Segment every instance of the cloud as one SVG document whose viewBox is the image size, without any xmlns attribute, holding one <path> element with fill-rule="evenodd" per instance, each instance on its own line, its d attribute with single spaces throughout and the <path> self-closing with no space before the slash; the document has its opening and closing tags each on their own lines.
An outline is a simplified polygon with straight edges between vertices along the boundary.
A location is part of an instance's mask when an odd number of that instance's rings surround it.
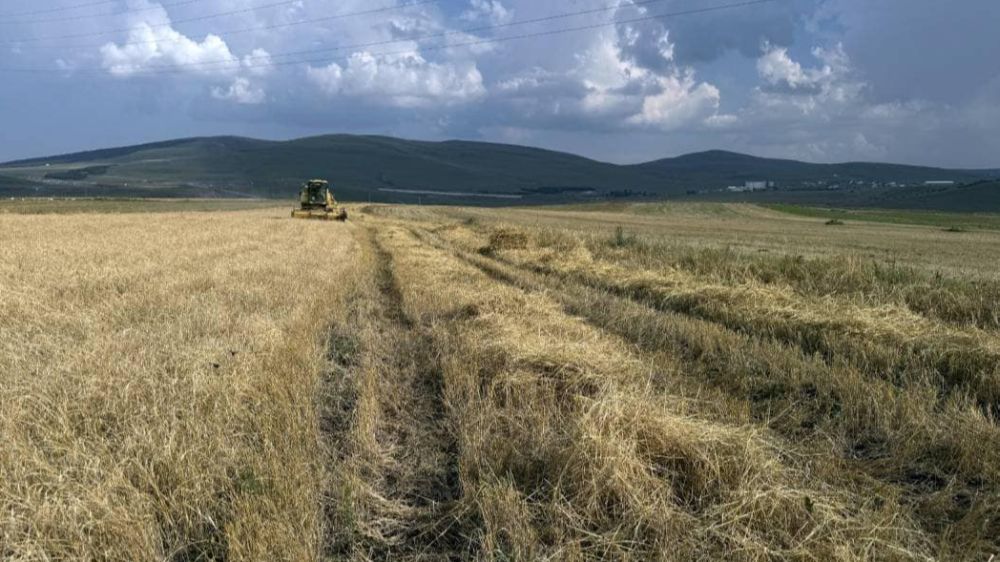
<svg viewBox="0 0 1000 562">
<path fill-rule="evenodd" d="M 117 76 L 127 76 L 163 66 L 180 66 L 187 72 L 202 74 L 228 74 L 234 71 L 233 65 L 239 60 L 233 55 L 225 41 L 215 34 L 208 34 L 200 43 L 173 29 L 170 18 L 162 5 L 143 1 L 136 8 L 140 10 L 130 21 L 127 39 L 122 45 L 110 42 L 101 47 L 102 65 L 110 73 Z"/>
<path fill-rule="evenodd" d="M 272 69 L 272 58 L 266 49 L 256 48 L 248 55 L 242 59 L 242 67 L 250 74 L 256 76 L 263 76 L 269 73 Z"/>
<path fill-rule="evenodd" d="M 933 0 L 823 0 L 816 19 L 836 23 L 828 42 L 842 42 L 856 65 L 864 70 L 872 95 L 880 101 L 917 97 L 932 102 L 951 105 L 967 103 L 994 78 L 1000 75 L 1000 36 L 995 32 L 1000 17 L 1000 3 L 993 0 L 968 0 L 958 3 Z"/>
<path fill-rule="evenodd" d="M 399 134 L 421 138 L 514 138 L 523 142 L 576 150 L 595 157 L 634 160 L 709 148 L 728 148 L 767 155 L 825 160 L 885 158 L 910 162 L 994 167 L 1000 150 L 1000 38 L 989 30 L 1000 7 L 994 0 L 972 0 L 963 10 L 932 0 L 782 0 L 734 9 L 679 16 L 656 16 L 703 7 L 696 0 L 673 0 L 635 5 L 636 0 L 613 0 L 614 9 L 513 29 L 464 33 L 459 30 L 548 16 L 565 11 L 604 9 L 608 0 L 573 0 L 565 10 L 537 0 L 447 0 L 431 4 L 386 0 L 377 5 L 400 9 L 355 17 L 333 17 L 374 7 L 369 0 L 311 1 L 180 24 L 182 18 L 246 8 L 240 0 L 200 0 L 197 6 L 175 6 L 164 0 L 128 0 L 121 5 L 143 11 L 109 15 L 106 6 L 81 11 L 90 17 L 61 23 L 8 26 L 9 48 L 0 49 L 0 66 L 50 68 L 49 76 L 10 75 L 0 96 L 15 101 L 26 92 L 58 91 L 70 76 L 81 89 L 72 114 L 66 106 L 51 111 L 70 122 L 89 109 L 107 108 L 104 119 L 143 119 L 143 137 L 232 131 L 268 137 L 336 131 Z M 462 43 L 593 23 L 592 30 L 476 45 Z M 400 40 L 396 43 L 322 55 L 326 47 Z M 110 29 L 128 29 L 107 42 L 92 38 Z M 280 53 L 316 49 L 316 55 L 292 57 Z M 67 42 L 32 41 L 39 37 L 64 37 Z M 176 71 L 159 75 L 153 68 L 179 66 Z M 93 43 L 93 48 L 69 49 L 61 45 Z M 653 18 L 605 26 L 606 21 Z M 48 119 L 44 110 L 34 110 L 34 119 Z M 261 27 L 245 34 L 226 31 Z M 83 145 L 92 138 L 76 134 Z"/>
<path fill-rule="evenodd" d="M 249 105 L 255 105 L 263 103 L 266 99 L 266 95 L 263 89 L 258 87 L 253 86 L 249 79 L 241 77 L 237 77 L 227 88 L 215 87 L 212 90 L 212 95 L 215 99 L 230 101 L 240 104 Z"/>
<path fill-rule="evenodd" d="M 129 44 L 121 47 L 111 42 L 101 48 L 103 67 L 116 76 L 126 76 L 163 66 L 179 65 L 188 72 L 205 74 L 232 73 L 232 67 L 228 64 L 238 62 L 222 39 L 215 35 L 209 35 L 200 43 L 192 40 L 171 29 L 153 28 L 145 23 L 140 23 L 129 32 Z"/>
<path fill-rule="evenodd" d="M 641 112 L 629 118 L 628 123 L 649 126 L 664 130 L 675 129 L 696 121 L 707 119 L 711 120 L 718 118 L 715 114 L 720 102 L 720 92 L 715 86 L 705 83 L 696 83 L 693 77 L 693 72 L 689 71 L 659 78 L 658 82 L 661 90 L 658 94 L 648 96 L 644 98 Z"/>
<path fill-rule="evenodd" d="M 307 74 L 308 78 L 329 96 L 364 96 L 369 102 L 386 104 L 399 107 L 430 107 L 440 104 L 455 104 L 469 102 L 482 96 L 485 92 L 482 76 L 474 63 L 441 63 L 429 62 L 417 53 L 398 55 L 377 56 L 367 52 L 358 52 L 349 56 L 345 66 L 335 63 L 320 68 L 308 67 Z"/>
<path fill-rule="evenodd" d="M 439 40 L 441 44 L 435 48 L 440 49 L 442 58 L 464 58 L 470 55 L 480 55 L 494 51 L 496 47 L 488 42 L 483 42 L 484 37 L 466 32 L 461 29 L 450 26 L 448 21 L 439 14 L 432 11 L 421 10 L 394 16 L 383 24 L 374 25 L 373 30 L 384 31 L 384 36 L 380 35 L 379 39 L 405 41 L 411 41 L 410 45 L 416 50 L 417 42 L 423 37 L 431 36 Z M 502 23 L 512 17 L 513 13 L 505 10 L 499 1 L 491 0 L 481 4 L 482 11 L 474 8 L 461 14 L 458 19 L 465 21 L 469 18 L 494 25 Z M 496 21 L 491 21 L 495 18 L 501 18 Z"/>
<path fill-rule="evenodd" d="M 575 57 L 575 66 L 567 72 L 550 72 L 536 67 L 498 82 L 492 94 L 498 102 L 510 106 L 500 116 L 510 121 L 512 116 L 519 116 L 526 126 L 535 126 L 613 130 L 644 129 L 667 131 L 696 126 L 716 113 L 720 103 L 721 92 L 714 85 L 696 80 L 694 69 L 672 63 L 673 46 L 666 31 L 657 26 L 640 28 L 632 25 L 621 25 L 596 35 L 589 47 Z"/>
<path fill-rule="evenodd" d="M 759 106 L 777 110 L 793 110 L 797 113 L 828 115 L 841 111 L 855 112 L 863 109 L 864 102 L 862 94 L 868 85 L 856 77 L 849 58 L 841 44 L 829 49 L 817 47 L 812 50 L 812 56 L 822 64 L 808 69 L 792 59 L 785 48 L 765 45 L 763 55 L 758 58 L 756 65 L 758 73 L 764 83 L 756 91 L 755 100 Z"/>
<path fill-rule="evenodd" d="M 271 72 L 273 66 L 269 51 L 256 47 L 241 59 L 234 55 L 227 43 L 217 35 L 208 33 L 202 41 L 196 41 L 175 30 L 163 5 L 143 0 L 130 22 L 126 40 L 122 44 L 106 43 L 100 50 L 102 66 L 109 74 L 122 78 L 149 72 L 154 75 L 163 69 L 175 77 L 187 75 L 199 76 L 213 82 L 228 80 L 228 85 L 214 85 L 207 88 L 212 98 L 244 105 L 259 105 L 268 100 L 263 85 L 252 82 L 250 78 L 261 79 Z"/>
<path fill-rule="evenodd" d="M 766 44 L 755 65 L 760 83 L 753 91 L 748 103 L 731 117 L 707 120 L 706 125 L 727 132 L 730 142 L 753 147 L 752 151 L 768 155 L 799 158 L 817 161 L 885 159 L 893 154 L 890 149 L 899 131 L 911 126 L 914 119 L 930 123 L 936 110 L 928 104 L 914 101 L 876 103 L 869 99 L 867 83 L 861 79 L 842 45 L 838 43 L 830 47 L 816 47 L 811 50 L 813 64 L 806 64 L 792 57 L 788 49 Z"/>
<path fill-rule="evenodd" d="M 661 18 L 662 25 L 669 30 L 676 45 L 674 56 L 678 63 L 689 65 L 715 61 L 729 52 L 736 52 L 751 58 L 756 57 L 761 44 L 765 42 L 780 46 L 791 46 L 794 42 L 797 29 L 801 29 L 804 20 L 816 10 L 825 0 L 785 0 L 733 9 L 687 16 Z M 682 1 L 675 1 L 658 9 L 656 13 L 669 13 L 687 10 L 698 6 Z"/>
<path fill-rule="evenodd" d="M 623 24 L 618 24 L 617 29 L 617 46 L 621 58 L 630 62 L 639 67 L 655 71 L 667 71 L 673 63 L 675 46 L 670 40 L 669 32 L 662 22 L 655 20 L 646 20 Z M 630 1 L 620 6 L 615 15 L 615 20 L 624 20 L 635 19 L 649 16 L 649 10 L 643 6 L 637 6 Z"/>
<path fill-rule="evenodd" d="M 757 60 L 757 69 L 759 74 L 771 86 L 784 86 L 788 91 L 793 92 L 804 89 L 815 92 L 819 82 L 828 72 L 817 70 L 806 71 L 802 68 L 801 64 L 791 59 L 788 54 L 787 49 L 774 47 L 770 47 L 765 54 Z"/>
<path fill-rule="evenodd" d="M 860 83 L 847 81 L 851 70 L 850 61 L 841 44 L 837 44 L 833 49 L 814 48 L 812 52 L 814 57 L 825 64 L 816 68 L 805 68 L 798 62 L 791 59 L 786 48 L 764 45 L 765 53 L 758 59 L 756 64 L 759 75 L 764 79 L 769 91 L 796 94 L 815 95 L 825 93 L 831 93 L 840 98 L 857 96 Z"/>
<path fill-rule="evenodd" d="M 510 22 L 514 17 L 513 11 L 506 8 L 500 0 L 470 0 L 471 7 L 462 13 L 461 19 L 465 21 L 484 22 L 493 25 L 504 24 Z"/>
</svg>

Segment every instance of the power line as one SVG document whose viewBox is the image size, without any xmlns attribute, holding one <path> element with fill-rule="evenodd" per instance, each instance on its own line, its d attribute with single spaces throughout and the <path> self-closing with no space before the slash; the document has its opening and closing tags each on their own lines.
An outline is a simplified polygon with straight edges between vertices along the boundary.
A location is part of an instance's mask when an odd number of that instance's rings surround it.
<svg viewBox="0 0 1000 562">
<path fill-rule="evenodd" d="M 0 14 L 0 17 L 18 17 L 51 13 L 76 9 L 117 3 L 120 0 L 100 0 L 95 2 L 90 2 L 72 5 L 68 6 L 56 7 L 46 9 L 11 13 L 4 13 Z"/>
<path fill-rule="evenodd" d="M 165 3 L 150 7 L 125 9 L 115 12 L 94 15 L 90 14 L 53 18 L 12 21 L 0 21 L 0 25 L 12 25 L 74 21 L 96 17 L 103 17 L 114 16 L 132 13 L 139 13 L 159 10 L 161 8 L 167 8 L 203 2 L 205 0 L 181 0 L 173 3 Z M 100 2 L 96 2 L 88 4 L 81 4 L 71 7 L 57 8 L 35 12 L 25 12 L 18 15 L 8 14 L 0 14 L 0 18 L 15 18 L 27 15 L 38 15 L 46 13 L 54 13 L 93 6 L 115 3 L 119 0 L 108 0 Z"/>
<path fill-rule="evenodd" d="M 147 25 L 152 29 L 173 27 L 173 25 L 207 20 L 226 16 L 253 12 L 259 10 L 294 4 L 301 2 L 301 0 L 282 0 L 282 1 L 224 12 L 220 12 L 176 20 L 167 23 Z M 1 43 L 12 44 L 17 44 L 50 40 L 55 39 L 70 39 L 100 36 L 128 32 L 134 29 L 130 27 L 96 32 L 48 37 L 25 38 L 14 40 L 5 40 Z M 191 0 L 183 0 L 186 2 Z"/>
<path fill-rule="evenodd" d="M 499 43 L 516 40 L 541 37 L 603 28 L 611 26 L 729 10 L 774 2 L 779 0 L 748 0 L 742 2 L 615 20 L 564 28 L 546 30 L 509 36 L 478 39 L 455 43 L 412 49 L 374 53 L 375 56 L 393 56 Z M 226 66 L 206 69 L 219 71 L 305 64 L 320 64 L 333 62 L 337 60 L 329 57 L 310 59 L 272 61 L 256 64 L 246 64 L 246 60 L 269 58 L 275 56 L 284 57 L 308 53 L 338 51 L 407 42 L 417 42 L 449 35 L 470 33 L 470 30 L 457 30 L 430 35 L 362 44 L 340 46 L 326 49 L 273 54 L 266 57 L 246 56 L 243 63 L 234 59 L 149 67 L 129 74 L 132 76 L 146 76 L 182 73 L 188 69 L 205 70 L 204 64 L 222 64 Z M 478 30 L 503 28 L 610 10 L 620 6 L 595 10 L 588 10 L 483 27 Z M 27 68 L 0 68 L 4 72 L 54 73 L 63 71 L 49 69 Z M 107 72 L 105 68 L 76 69 L 76 72 Z M 662 0 L 646 0 L 635 5 L 666 1 Z"/>
<path fill-rule="evenodd" d="M 228 37 L 234 35 L 253 32 L 272 30 L 331 21 L 353 17 L 401 10 L 426 5 L 439 3 L 443 0 L 421 0 L 411 3 L 394 5 L 360 11 L 343 13 L 282 23 L 256 26 L 224 31 L 214 32 L 215 35 Z M 156 39 L 141 41 L 131 41 L 115 44 L 119 47 L 124 47 L 138 45 L 151 45 L 167 43 L 177 43 L 185 39 Z M 106 42 L 101 43 L 56 45 L 50 47 L 54 48 L 82 49 L 102 47 Z"/>
<path fill-rule="evenodd" d="M 523 39 L 543 37 L 603 28 L 612 26 L 650 21 L 682 16 L 713 12 L 774 2 L 778 0 L 751 0 L 743 2 L 703 8 L 609 21 L 566 28 L 548 30 L 496 38 L 488 38 L 422 48 L 377 53 L 373 53 L 374 56 L 393 56 L 409 54 L 418 54 L 429 51 L 438 51 L 461 47 L 466 47 L 497 43 Z M 325 58 L 321 59 L 282 61 L 258 66 L 284 66 L 296 64 L 320 64 L 334 62 L 334 59 Z M 244 65 L 245 68 L 253 68 L 258 65 Z"/>
<path fill-rule="evenodd" d="M 493 31 L 513 27 L 547 22 L 556 20 L 617 10 L 622 6 L 613 5 L 591 9 L 574 11 L 492 25 L 446 31 L 414 37 L 384 40 L 304 50 L 291 51 L 269 54 L 265 57 L 249 55 L 243 61 L 259 59 L 266 62 L 262 66 L 272 65 L 274 58 L 280 58 L 336 52 L 347 50 L 364 49 L 402 43 L 435 39 L 441 39 L 457 35 L 461 36 Z M 234 64 L 231 59 L 218 59 L 207 61 L 169 65 L 148 65 L 145 70 L 154 71 L 171 69 L 187 65 L 196 65 L 200 68 L 221 65 L 225 66 Z M 665 2 L 670 0 L 637 0 L 631 6 L 643 6 Z M 749 3 L 760 3 L 773 0 L 755 0 Z M 696 9 L 696 12 L 705 9 Z"/>
</svg>

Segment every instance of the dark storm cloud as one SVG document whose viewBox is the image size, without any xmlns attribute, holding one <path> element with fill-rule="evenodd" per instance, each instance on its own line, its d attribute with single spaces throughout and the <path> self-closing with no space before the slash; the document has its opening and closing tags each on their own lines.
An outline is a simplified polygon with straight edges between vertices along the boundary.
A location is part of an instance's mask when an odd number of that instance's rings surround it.
<svg viewBox="0 0 1000 562">
<path fill-rule="evenodd" d="M 638 66 L 657 72 L 661 72 L 669 68 L 673 64 L 674 48 L 667 29 L 662 22 L 655 20 L 644 20 L 617 26 L 618 36 L 617 45 L 621 52 L 623 57 L 633 62 Z M 636 20 L 650 15 L 646 8 L 629 3 L 621 6 L 615 13 L 615 19 L 621 21 Z"/>
<path fill-rule="evenodd" d="M 742 9 L 668 18 L 662 19 L 662 25 L 670 30 L 671 39 L 675 44 L 674 55 L 678 64 L 697 64 L 713 61 L 732 50 L 751 58 L 758 56 L 764 43 L 782 46 L 792 45 L 806 18 L 814 12 L 820 0 L 774 0 L 773 2 L 748 6 Z M 679 0 L 659 8 L 649 10 L 654 13 L 668 13 L 703 7 L 688 0 Z"/>
<path fill-rule="evenodd" d="M 846 50 L 857 65 L 863 69 L 875 95 L 882 99 L 896 99 L 917 96 L 927 100 L 948 103 L 961 102 L 973 98 L 1000 74 L 1000 2 L 989 0 L 946 2 L 935 0 L 918 0 L 883 2 L 871 2 L 867 0 L 829 0 L 822 8 L 823 16 L 841 22 L 843 31 L 834 38 L 843 42 Z"/>
</svg>

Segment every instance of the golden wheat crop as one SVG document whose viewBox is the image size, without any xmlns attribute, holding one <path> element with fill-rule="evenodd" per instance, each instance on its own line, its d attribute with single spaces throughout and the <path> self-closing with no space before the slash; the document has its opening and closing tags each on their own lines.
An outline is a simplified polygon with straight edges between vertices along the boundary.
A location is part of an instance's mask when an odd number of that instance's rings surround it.
<svg viewBox="0 0 1000 562">
<path fill-rule="evenodd" d="M 1000 514 L 1000 431 L 995 420 L 999 411 L 995 271 L 984 266 L 971 279 L 914 260 L 902 266 L 860 254 L 851 243 L 827 240 L 823 256 L 797 242 L 767 256 L 718 243 L 731 233 L 704 234 L 696 244 L 666 239 L 677 225 L 669 215 L 659 229 L 650 221 L 630 232 L 603 226 L 616 219 L 631 225 L 634 217 L 622 213 L 510 210 L 373 208 L 369 212 L 402 220 L 396 222 L 418 242 L 398 252 L 410 257 L 418 247 L 434 249 L 495 281 L 477 287 L 476 296 L 495 304 L 500 286 L 517 289 L 511 310 L 495 311 L 487 318 L 510 319 L 526 312 L 523 299 L 544 294 L 562 313 L 584 319 L 605 334 L 620 337 L 633 356 L 648 365 L 647 392 L 691 418 L 746 427 L 759 433 L 787 463 L 785 475 L 804 469 L 810 477 L 784 486 L 808 497 L 815 507 L 816 488 L 836 494 L 850 491 L 870 500 L 866 507 L 846 509 L 854 514 L 850 524 L 873 531 L 896 531 L 873 542 L 888 549 L 884 553 L 822 550 L 822 539 L 842 547 L 859 543 L 843 535 L 819 539 L 818 545 L 789 552 L 755 535 L 762 542 L 737 545 L 724 544 L 714 555 L 705 541 L 699 550 L 680 555 L 767 558 L 887 557 L 965 559 L 997 552 Z M 538 332 L 558 342 L 573 338 L 546 328 L 517 327 L 502 345 L 503 356 L 515 354 Z M 938 233 L 901 227 L 902 238 L 913 240 L 913 247 L 900 248 L 928 261 Z M 593 370 L 577 366 L 589 354 L 546 352 L 558 373 L 578 377 Z M 622 556 L 650 557 L 661 550 L 642 551 L 651 544 L 631 536 L 601 546 Z M 750 229 L 745 209 L 723 210 L 723 218 L 703 212 L 698 229 L 725 228 L 733 213 Z M 425 291 L 450 307 L 463 300 L 446 295 L 444 287 L 471 285 L 454 273 Z M 642 390 L 616 392 L 615 403 L 641 400 Z M 973 253 L 978 240 L 968 240 L 953 251 L 958 254 Z M 425 271 L 452 271 L 438 257 Z M 715 479 L 710 494 L 726 494 L 724 482 Z M 670 553 L 684 553 L 683 540 L 669 542 Z M 593 399 L 593 385 L 569 386 Z M 413 317 L 426 317 L 430 305 L 415 306 Z M 757 220 L 768 221 L 769 210 L 751 213 Z M 656 408 L 643 407 L 650 420 L 657 418 Z M 774 224 L 753 227 L 760 237 Z M 578 515 L 576 521 L 591 521 L 599 514 Z M 477 356 L 463 347 L 463 363 Z M 785 535 L 776 544 L 787 546 L 792 539 Z M 522 545 L 512 551 L 539 553 Z M 616 372 L 629 371 L 621 358 Z M 823 522 L 824 530 L 834 530 L 836 523 Z M 542 529 L 558 518 L 546 516 Z M 798 229 L 816 228 L 801 220 Z M 498 341 L 496 333 L 478 338 Z M 630 530 L 643 524 L 629 519 Z"/>
<path fill-rule="evenodd" d="M 742 205 L 660 205 L 609 209 L 482 209 L 369 206 L 352 210 L 350 224 L 292 221 L 277 211 L 42 216 L 0 215 L 0 557 L 16 559 L 284 560 L 977 560 L 1000 552 L 1000 321 L 1000 272 L 968 256 L 996 254 L 996 233 L 978 232 L 959 240 L 927 227 L 870 224 L 825 230 L 822 223 Z"/>
<path fill-rule="evenodd" d="M 205 214 L 0 216 L 0 556 L 5 559 L 78 560 L 315 559 L 322 537 L 321 497 L 325 487 L 315 400 L 325 366 L 325 327 L 342 296 L 340 279 L 348 277 L 355 245 L 347 227 L 278 219 L 272 212 Z"/>
</svg>

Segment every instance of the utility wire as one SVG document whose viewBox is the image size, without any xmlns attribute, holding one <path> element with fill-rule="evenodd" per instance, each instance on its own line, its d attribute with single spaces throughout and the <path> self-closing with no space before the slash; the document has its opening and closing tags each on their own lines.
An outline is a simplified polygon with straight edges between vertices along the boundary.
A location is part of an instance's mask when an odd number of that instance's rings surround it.
<svg viewBox="0 0 1000 562">
<path fill-rule="evenodd" d="M 715 12 L 775 2 L 776 0 L 749 0 L 741 2 L 623 19 L 619 19 L 571 27 L 534 32 L 508 36 L 478 39 L 455 43 L 412 49 L 371 53 L 375 56 L 394 56 L 506 42 L 516 40 L 549 36 L 603 28 L 618 25 Z M 331 57 L 258 63 L 245 63 L 246 60 L 270 58 L 276 56 L 284 57 L 308 53 L 338 51 L 407 42 L 417 42 L 449 35 L 470 33 L 472 30 L 458 30 L 423 36 L 314 50 L 283 53 L 278 53 L 264 57 L 247 56 L 241 61 L 233 59 L 148 67 L 128 74 L 131 76 L 145 76 L 171 74 L 187 72 L 189 68 L 205 71 L 204 64 L 222 64 L 226 66 L 206 69 L 220 71 L 303 64 L 319 64 L 335 62 Z M 497 29 L 599 12 L 619 8 L 615 6 L 609 8 L 581 11 L 477 28 L 478 30 Z M 60 73 L 65 71 L 50 69 L 28 68 L 0 68 L 1 72 Z M 76 69 L 75 72 L 107 72 L 105 68 Z M 647 4 L 666 0 L 643 0 Z"/>
<path fill-rule="evenodd" d="M 267 25 L 249 27 L 231 30 L 212 32 L 216 35 L 226 37 L 239 34 L 279 29 L 331 21 L 352 17 L 396 11 L 421 6 L 439 3 L 443 0 L 421 0 L 411 3 L 394 5 L 360 11 L 341 13 L 332 15 Z M 123 47 L 139 45 L 152 45 L 185 41 L 185 39 L 157 39 L 141 41 L 131 41 L 115 44 L 119 47 Z M 52 48 L 82 49 L 103 47 L 108 41 L 99 43 L 56 45 L 48 46 Z"/>
<path fill-rule="evenodd" d="M 591 9 L 574 11 L 492 25 L 445 31 L 413 37 L 391 39 L 303 50 L 281 52 L 260 56 L 249 55 L 243 59 L 244 61 L 260 59 L 267 65 L 272 63 L 274 58 L 282 58 L 359 49 L 364 49 L 402 43 L 424 41 L 432 39 L 442 39 L 453 36 L 462 36 L 494 31 L 507 28 L 540 23 L 616 10 L 622 6 L 613 5 Z M 197 65 L 201 68 L 205 66 L 230 65 L 234 63 L 231 59 L 218 59 L 193 63 L 182 63 Z M 182 65 L 150 65 L 145 68 L 150 71 L 172 69 Z M 637 0 L 631 6 L 642 6 L 664 2 L 670 0 Z M 751 0 L 749 4 L 760 3 L 773 0 Z M 705 10 L 696 8 L 695 12 Z"/>
<path fill-rule="evenodd" d="M 750 0 L 745 2 L 681 11 L 649 15 L 640 17 L 614 20 L 566 28 L 548 30 L 494 38 L 487 38 L 414 49 L 373 53 L 373 56 L 396 56 L 410 54 L 418 54 L 430 51 L 440 51 L 460 47 L 466 47 L 498 43 L 523 39 L 551 36 L 582 31 L 600 29 L 613 26 L 691 15 L 721 11 L 731 9 L 774 2 L 778 0 Z M 299 64 L 320 64 L 334 62 L 334 59 L 327 58 L 286 61 L 281 61 L 260 66 L 283 66 Z M 252 68 L 256 65 L 243 65 L 247 68 Z"/>
<path fill-rule="evenodd" d="M 95 2 L 90 2 L 66 6 L 38 10 L 10 13 L 0 13 L 0 17 L 6 18 L 9 17 L 19 17 L 52 13 L 88 7 L 118 3 L 119 0 L 100 0 Z"/>
<path fill-rule="evenodd" d="M 152 29 L 173 27 L 173 25 L 207 20 L 232 15 L 255 12 L 254 11 L 299 3 L 302 0 L 283 0 L 283 1 L 260 5 L 224 12 L 220 12 L 176 20 L 166 23 L 147 25 Z M 68 39 L 101 36 L 132 31 L 132 27 L 95 32 L 47 37 L 24 38 L 13 40 L 5 40 L 0 43 L 15 44 L 44 41 L 55 39 Z M 186 2 L 191 0 L 183 0 Z"/>
<path fill-rule="evenodd" d="M 0 25 L 27 24 L 59 22 L 68 21 L 74 21 L 96 17 L 104 17 L 115 16 L 132 13 L 139 13 L 159 10 L 161 8 L 166 8 L 186 5 L 205 2 L 202 0 L 180 0 L 172 3 L 165 3 L 154 6 L 143 8 L 134 8 L 122 10 L 115 12 L 100 14 L 88 14 L 72 16 L 66 16 L 54 18 L 36 19 L 12 21 L 0 21 Z M 97 2 L 90 4 L 82 4 L 72 7 L 58 8 L 36 12 L 34 14 L 52 13 L 80 8 L 105 4 L 115 3 L 119 0 L 108 0 L 101 2 Z M 19 15 L 7 14 L 0 14 L 0 18 L 11 18 L 22 17 L 25 15 L 33 15 L 29 12 L 24 12 Z"/>
</svg>

